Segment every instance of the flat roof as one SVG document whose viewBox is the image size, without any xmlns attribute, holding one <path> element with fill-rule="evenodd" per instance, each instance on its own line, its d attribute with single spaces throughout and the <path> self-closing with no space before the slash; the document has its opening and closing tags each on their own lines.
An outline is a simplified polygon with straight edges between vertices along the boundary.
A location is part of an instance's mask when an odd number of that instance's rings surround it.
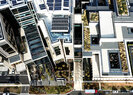
<svg viewBox="0 0 133 95">
<path fill-rule="evenodd" d="M 114 37 L 115 34 L 114 31 L 113 23 L 112 18 L 112 11 L 99 11 L 99 15 L 100 25 L 100 29 L 101 37 L 104 38 L 110 37 Z"/>
</svg>

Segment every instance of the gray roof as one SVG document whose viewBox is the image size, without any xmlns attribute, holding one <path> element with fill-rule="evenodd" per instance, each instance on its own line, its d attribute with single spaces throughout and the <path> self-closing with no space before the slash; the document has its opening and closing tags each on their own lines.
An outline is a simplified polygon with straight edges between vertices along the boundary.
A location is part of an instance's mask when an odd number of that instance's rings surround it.
<svg viewBox="0 0 133 95">
<path fill-rule="evenodd" d="M 122 30 L 123 38 L 133 38 L 133 33 L 129 32 L 131 31 L 131 28 L 126 27 L 122 27 Z"/>
</svg>

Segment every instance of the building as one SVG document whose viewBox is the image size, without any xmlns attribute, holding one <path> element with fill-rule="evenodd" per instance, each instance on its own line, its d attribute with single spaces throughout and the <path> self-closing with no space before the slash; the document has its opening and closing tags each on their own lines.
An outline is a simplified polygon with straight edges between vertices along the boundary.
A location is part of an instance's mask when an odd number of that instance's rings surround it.
<svg viewBox="0 0 133 95">
<path fill-rule="evenodd" d="M 73 38 L 72 18 L 73 14 L 72 10 L 73 6 L 71 5 L 72 0 L 48 0 L 44 1 L 40 0 L 36 1 L 37 0 L 33 0 L 33 1 L 38 18 L 38 25 L 40 28 L 42 32 L 42 34 L 47 44 L 47 47 L 50 48 L 46 51 L 49 51 L 51 55 L 52 60 L 53 58 L 54 63 L 58 63 L 63 62 L 61 61 L 67 62 L 67 60 L 72 59 L 74 58 L 73 47 L 73 43 L 72 36 Z"/>
<path fill-rule="evenodd" d="M 132 53 L 131 55 L 132 39 L 132 32 L 131 34 L 132 29 L 132 25 L 133 19 L 131 19 L 132 17 L 132 13 L 130 8 L 127 9 L 127 12 L 123 13 L 125 12 L 120 13 L 119 10 L 121 10 L 117 6 L 117 4 L 119 3 L 115 2 L 113 8 L 109 9 L 108 11 L 104 10 L 88 10 L 88 6 L 90 7 L 91 5 L 87 5 L 86 9 L 87 11 L 87 15 L 89 15 L 89 18 L 88 23 L 89 21 L 88 30 L 89 28 L 90 45 L 88 48 L 90 48 L 90 50 L 87 50 L 85 47 L 86 43 L 83 43 L 83 60 L 84 58 L 83 64 L 90 64 L 92 68 L 92 76 L 91 74 L 92 80 L 101 81 L 124 81 L 129 80 L 127 81 L 133 80 L 132 73 L 132 63 L 131 59 Z M 84 33 L 83 40 L 85 37 L 85 31 L 82 32 Z M 85 71 L 86 70 L 86 66 L 82 69 Z M 130 6 L 130 1 L 128 3 Z M 85 75 L 84 78 L 87 78 Z M 90 81 L 89 77 L 88 78 Z"/>
<path fill-rule="evenodd" d="M 19 85 L 24 86 L 22 85 L 29 86 L 29 81 L 25 64 L 24 64 L 22 59 L 21 56 L 20 43 L 21 41 L 19 33 L 20 31 L 20 27 L 9 8 L 6 8 L 0 11 L 0 33 L 1 31 L 0 40 L 0 79 L 1 77 L 0 85 L 3 86 L 3 85 L 8 86 L 8 85 L 15 86 Z"/>
</svg>

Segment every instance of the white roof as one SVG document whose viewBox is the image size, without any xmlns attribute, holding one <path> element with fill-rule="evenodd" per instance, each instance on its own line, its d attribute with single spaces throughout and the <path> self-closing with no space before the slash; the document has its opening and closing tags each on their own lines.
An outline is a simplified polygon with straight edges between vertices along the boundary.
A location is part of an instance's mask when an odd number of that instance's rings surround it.
<svg viewBox="0 0 133 95">
<path fill-rule="evenodd" d="M 114 30 L 112 18 L 112 11 L 99 11 L 100 27 L 101 37 L 105 38 L 108 37 L 114 37 L 115 33 L 114 35 Z"/>
<path fill-rule="evenodd" d="M 17 72 L 21 72 L 26 70 L 25 64 L 23 63 L 19 63 L 21 64 L 17 64 L 16 67 Z"/>
<path fill-rule="evenodd" d="M 8 68 L 4 66 L 0 66 L 0 71 L 8 71 Z"/>
<path fill-rule="evenodd" d="M 82 23 L 82 21 L 81 14 L 75 14 L 74 17 L 74 23 Z"/>
<path fill-rule="evenodd" d="M 103 71 L 104 73 L 108 73 L 109 71 L 109 64 L 108 53 L 107 49 L 103 49 L 101 50 L 102 56 L 102 65 Z"/>
<path fill-rule="evenodd" d="M 98 34 L 97 27 L 98 23 L 89 23 L 90 31 L 90 35 L 97 35 Z"/>
<path fill-rule="evenodd" d="M 42 31 L 44 38 L 45 38 L 49 37 L 47 29 L 43 20 L 40 20 L 38 24 L 38 26 L 39 24 Z"/>
</svg>

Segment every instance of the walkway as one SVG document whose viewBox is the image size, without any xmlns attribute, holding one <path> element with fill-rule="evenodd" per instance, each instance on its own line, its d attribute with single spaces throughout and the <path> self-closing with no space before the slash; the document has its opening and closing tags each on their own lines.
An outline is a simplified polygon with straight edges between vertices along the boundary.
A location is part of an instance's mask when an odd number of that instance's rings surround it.
<svg viewBox="0 0 133 95">
<path fill-rule="evenodd" d="M 80 62 L 77 61 L 75 62 L 74 63 L 74 89 L 78 91 L 80 90 L 81 92 L 82 89 L 82 85 L 83 80 L 82 76 L 83 78 L 82 66 L 82 62 L 78 61 Z"/>
</svg>

